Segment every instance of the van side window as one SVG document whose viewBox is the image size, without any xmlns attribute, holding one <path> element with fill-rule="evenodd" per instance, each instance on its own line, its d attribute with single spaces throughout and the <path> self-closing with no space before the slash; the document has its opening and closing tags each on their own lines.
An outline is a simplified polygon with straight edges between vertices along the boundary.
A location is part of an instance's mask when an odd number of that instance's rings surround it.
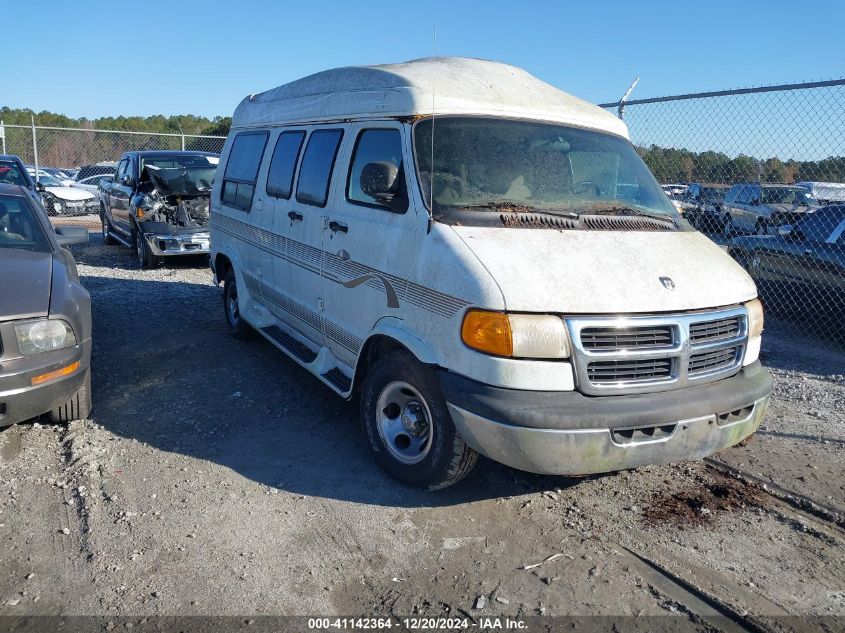
<svg viewBox="0 0 845 633">
<path fill-rule="evenodd" d="M 361 131 L 356 142 L 348 178 L 346 196 L 350 202 L 389 209 L 383 202 L 369 196 L 362 190 L 361 183 L 362 170 L 370 163 L 388 162 L 395 166 L 398 172 L 398 179 L 404 178 L 402 167 L 402 145 L 400 132 L 396 129 L 370 129 Z M 398 209 L 403 212 L 408 208 L 405 201 L 404 208 Z M 398 188 L 402 189 L 401 180 Z"/>
<path fill-rule="evenodd" d="M 337 152 L 342 135 L 342 130 L 316 130 L 310 135 L 300 168 L 296 192 L 297 201 L 320 207 L 325 207 L 327 201 L 331 175 Z"/>
<path fill-rule="evenodd" d="M 228 205 L 249 212 L 251 205 L 258 172 L 269 132 L 242 132 L 235 137 L 227 161 L 221 193 L 221 200 Z"/>
<path fill-rule="evenodd" d="M 280 198 L 289 199 L 292 191 L 294 174 L 296 165 L 305 135 L 305 131 L 290 131 L 281 133 L 278 139 L 272 156 L 267 179 L 266 190 L 269 195 Z"/>
</svg>

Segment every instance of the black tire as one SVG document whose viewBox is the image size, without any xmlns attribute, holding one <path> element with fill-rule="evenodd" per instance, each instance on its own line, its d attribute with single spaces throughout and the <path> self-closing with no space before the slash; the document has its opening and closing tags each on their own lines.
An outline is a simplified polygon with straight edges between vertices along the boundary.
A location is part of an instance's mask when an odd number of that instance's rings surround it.
<svg viewBox="0 0 845 633">
<path fill-rule="evenodd" d="M 405 350 L 397 350 L 380 359 L 368 374 L 364 382 L 360 403 L 362 424 L 366 439 L 377 463 L 391 476 L 408 485 L 429 490 L 441 489 L 456 484 L 471 471 L 477 460 L 477 453 L 467 445 L 457 432 L 449 412 L 434 371 Z M 387 409 L 379 411 L 379 402 L 384 393 L 399 383 L 410 385 L 432 418 L 426 421 L 430 426 L 430 434 L 426 440 L 429 445 L 426 454 L 416 463 L 403 462 L 392 453 L 380 429 L 380 415 L 387 415 Z M 401 414 L 396 413 L 397 424 Z"/>
<path fill-rule="evenodd" d="M 91 397 L 91 374 L 90 369 L 86 371 L 84 383 L 76 393 L 63 404 L 47 413 L 47 417 L 51 422 L 64 424 L 72 421 L 86 419 L 90 414 L 92 408 Z"/>
<path fill-rule="evenodd" d="M 133 242 L 136 255 L 136 260 L 140 268 L 145 269 L 150 269 L 158 267 L 163 259 L 152 253 L 147 242 L 136 229 L 133 233 Z"/>
<path fill-rule="evenodd" d="M 223 297 L 223 305 L 226 321 L 229 329 L 229 333 L 235 338 L 241 340 L 247 340 L 255 338 L 256 333 L 252 327 L 241 318 L 238 303 L 238 292 L 234 270 L 230 267 L 224 278 Z"/>
<path fill-rule="evenodd" d="M 118 244 L 111 234 L 111 227 L 110 222 L 104 212 L 101 208 L 101 215 L 100 213 L 101 220 L 103 241 L 104 245 L 108 246 Z"/>
</svg>

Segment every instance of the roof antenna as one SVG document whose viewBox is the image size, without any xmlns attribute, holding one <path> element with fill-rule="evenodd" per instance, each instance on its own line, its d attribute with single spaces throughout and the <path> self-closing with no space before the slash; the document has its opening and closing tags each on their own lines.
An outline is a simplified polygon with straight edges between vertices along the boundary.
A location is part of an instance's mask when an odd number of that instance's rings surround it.
<svg viewBox="0 0 845 633">
<path fill-rule="evenodd" d="M 432 82 L 432 104 L 431 127 L 430 167 L 429 200 L 429 216 L 428 220 L 427 233 L 431 232 L 433 221 L 433 209 L 434 205 L 433 192 L 433 179 L 435 166 L 434 163 L 434 150 L 435 100 L 436 73 L 437 53 L 437 28 L 434 24 L 433 31 L 433 59 Z"/>
</svg>

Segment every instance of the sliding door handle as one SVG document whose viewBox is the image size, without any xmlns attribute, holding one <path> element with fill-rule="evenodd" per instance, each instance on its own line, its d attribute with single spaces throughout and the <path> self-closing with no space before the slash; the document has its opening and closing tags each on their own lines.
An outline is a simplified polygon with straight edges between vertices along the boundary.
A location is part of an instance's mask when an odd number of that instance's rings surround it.
<svg viewBox="0 0 845 633">
<path fill-rule="evenodd" d="M 303 214 L 293 211 L 289 211 L 288 214 L 289 219 L 290 218 L 291 222 L 298 221 L 302 221 L 304 217 Z"/>
<path fill-rule="evenodd" d="M 330 221 L 328 226 L 331 231 L 336 232 L 348 233 L 348 226 L 335 221 Z"/>
</svg>

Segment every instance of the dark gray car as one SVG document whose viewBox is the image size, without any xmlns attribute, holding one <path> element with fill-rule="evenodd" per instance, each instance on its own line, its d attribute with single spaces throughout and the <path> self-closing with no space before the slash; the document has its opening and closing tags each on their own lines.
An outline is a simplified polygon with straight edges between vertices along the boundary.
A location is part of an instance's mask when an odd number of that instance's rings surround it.
<svg viewBox="0 0 845 633">
<path fill-rule="evenodd" d="M 23 186 L 0 184 L 0 428 L 47 413 L 53 421 L 63 422 L 87 417 L 91 408 L 91 311 L 89 294 L 80 283 L 74 258 L 63 245 L 88 242 L 88 232 L 84 227 L 52 227 L 45 212 Z"/>
</svg>

